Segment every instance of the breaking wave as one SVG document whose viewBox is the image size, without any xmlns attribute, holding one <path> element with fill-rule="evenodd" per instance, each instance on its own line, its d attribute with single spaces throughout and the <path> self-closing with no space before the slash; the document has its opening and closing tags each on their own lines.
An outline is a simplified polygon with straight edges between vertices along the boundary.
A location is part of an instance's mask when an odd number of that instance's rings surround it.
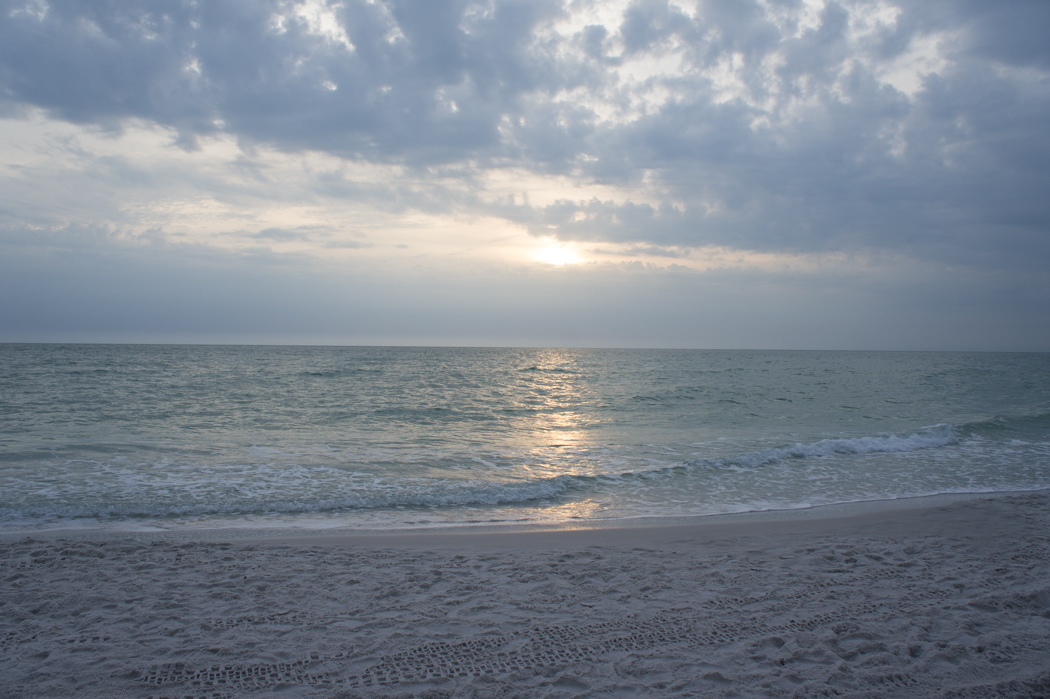
<svg viewBox="0 0 1050 699">
<path fill-rule="evenodd" d="M 298 496 L 283 499 L 253 496 L 248 486 L 237 497 L 208 501 L 208 494 L 196 491 L 192 502 L 147 502 L 131 491 L 124 502 L 86 502 L 76 505 L 51 504 L 25 507 L 0 507 L 0 520 L 51 518 L 113 518 L 223 516 L 329 513 L 363 510 L 410 508 L 491 507 L 541 502 L 573 495 L 583 496 L 599 488 L 615 487 L 626 483 L 673 477 L 701 469 L 757 469 L 787 462 L 841 455 L 904 452 L 938 448 L 958 442 L 957 428 L 950 425 L 938 425 L 910 434 L 828 439 L 709 459 L 699 459 L 656 468 L 624 471 L 618 474 L 584 475 L 560 475 L 543 478 L 498 481 L 409 478 L 402 480 L 388 479 L 372 484 L 332 482 L 339 472 L 334 469 L 324 469 L 326 479 Z M 279 484 L 258 473 L 257 484 L 272 496 Z M 353 492 L 327 497 L 318 497 L 318 491 L 337 492 L 341 488 Z"/>
</svg>

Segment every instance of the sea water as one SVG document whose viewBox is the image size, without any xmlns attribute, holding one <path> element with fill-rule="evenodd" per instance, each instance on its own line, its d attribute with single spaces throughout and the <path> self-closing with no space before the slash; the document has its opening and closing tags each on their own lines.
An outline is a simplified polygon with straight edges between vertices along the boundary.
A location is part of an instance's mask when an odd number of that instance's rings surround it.
<svg viewBox="0 0 1050 699">
<path fill-rule="evenodd" d="M 257 527 L 398 528 L 503 523 L 559 523 L 760 511 L 948 493 L 986 493 L 1050 488 L 1050 355 L 1045 354 L 220 346 L 39 345 L 0 345 L 0 532 L 79 528 L 152 529 Z"/>
</svg>

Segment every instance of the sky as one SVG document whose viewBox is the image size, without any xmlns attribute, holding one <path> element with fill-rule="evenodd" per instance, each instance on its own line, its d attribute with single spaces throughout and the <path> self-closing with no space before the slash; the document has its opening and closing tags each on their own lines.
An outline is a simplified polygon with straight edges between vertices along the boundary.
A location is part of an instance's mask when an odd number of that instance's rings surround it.
<svg viewBox="0 0 1050 699">
<path fill-rule="evenodd" d="M 1044 0 L 845 0 L 702 0 L 698 2 L 554 0 L 0 0 L 0 342 L 131 342 L 1050 351 L 1050 4 Z"/>
</svg>

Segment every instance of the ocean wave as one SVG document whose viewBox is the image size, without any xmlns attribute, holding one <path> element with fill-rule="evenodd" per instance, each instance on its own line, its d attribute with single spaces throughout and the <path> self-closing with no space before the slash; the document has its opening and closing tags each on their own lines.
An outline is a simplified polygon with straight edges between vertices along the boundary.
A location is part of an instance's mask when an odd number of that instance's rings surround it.
<svg viewBox="0 0 1050 699">
<path fill-rule="evenodd" d="M 580 372 L 574 370 L 561 367 L 542 367 L 538 365 L 531 365 L 531 366 L 519 368 L 518 372 L 529 372 L 548 373 L 559 374 L 580 375 Z"/>
<path fill-rule="evenodd" d="M 352 376 L 358 374 L 378 374 L 383 372 L 382 368 L 374 367 L 350 367 L 346 368 L 304 370 L 299 373 L 300 377 L 321 378 L 334 378 Z"/>
<path fill-rule="evenodd" d="M 998 415 L 986 420 L 976 421 L 963 424 L 958 428 L 960 432 L 980 437 L 991 438 L 1021 434 L 1033 433 L 1044 440 L 1050 438 L 1047 432 L 1050 428 L 1050 413 L 1039 412 L 1034 414 L 1008 416 Z"/>
<path fill-rule="evenodd" d="M 563 474 L 494 481 L 484 477 L 467 479 L 375 476 L 328 466 L 313 466 L 308 470 L 262 469 L 247 465 L 226 472 L 193 470 L 186 473 L 192 479 L 181 484 L 168 480 L 155 481 L 145 470 L 132 478 L 123 478 L 118 490 L 100 494 L 86 503 L 9 504 L 0 508 L 0 521 L 52 518 L 148 518 L 316 514 L 404 508 L 496 507 L 587 498 L 601 501 L 610 490 L 635 489 L 641 484 L 665 479 L 676 489 L 675 480 L 719 469 L 758 474 L 768 468 L 819 459 L 856 455 L 915 452 L 971 442 L 991 444 L 973 433 L 982 429 L 999 429 L 1003 421 L 999 418 L 979 423 L 960 425 L 941 424 L 908 433 L 822 439 L 721 456 L 654 465 L 615 473 Z M 164 502 L 142 497 L 145 490 L 167 490 L 171 497 Z M 219 485 L 224 486 L 226 492 L 206 492 Z M 193 479 L 204 474 L 206 480 L 199 483 Z M 160 473 L 172 476 L 170 469 Z"/>
<path fill-rule="evenodd" d="M 808 443 L 798 443 L 788 446 L 714 459 L 699 459 L 685 463 L 691 467 L 716 466 L 732 466 L 755 467 L 779 463 L 791 460 L 823 457 L 837 455 L 909 452 L 945 446 L 957 442 L 956 428 L 951 425 L 936 425 L 906 436 L 885 435 L 829 439 Z"/>
<path fill-rule="evenodd" d="M 573 476 L 559 476 L 529 481 L 497 483 L 469 482 L 457 488 L 447 488 L 429 492 L 418 489 L 402 488 L 384 492 L 315 499 L 270 500 L 250 499 L 230 502 L 162 503 L 147 504 L 139 502 L 117 503 L 87 503 L 80 505 L 37 506 L 20 508 L 0 507 L 0 521 L 24 519 L 59 518 L 109 518 L 213 516 L 237 516 L 275 514 L 304 514 L 359 510 L 410 507 L 428 508 L 507 505 L 548 499 L 563 494 L 569 487 Z"/>
</svg>

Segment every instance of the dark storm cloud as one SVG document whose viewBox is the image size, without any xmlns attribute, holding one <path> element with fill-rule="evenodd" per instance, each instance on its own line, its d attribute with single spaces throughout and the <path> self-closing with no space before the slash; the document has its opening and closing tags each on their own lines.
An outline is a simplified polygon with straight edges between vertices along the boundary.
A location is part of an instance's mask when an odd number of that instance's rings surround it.
<svg viewBox="0 0 1050 699">
<path fill-rule="evenodd" d="M 290 2 L 5 1 L 0 12 L 0 98 L 8 115 L 33 106 L 61 119 L 116 130 L 131 118 L 173 127 L 185 149 L 211 134 L 232 133 L 246 147 L 260 142 L 288 151 L 315 149 L 343 157 L 455 173 L 469 186 L 487 168 L 509 166 L 618 186 L 640 194 L 607 201 L 566 198 L 546 207 L 511 206 L 436 188 L 402 195 L 380 183 L 370 187 L 317 179 L 316 190 L 428 211 L 468 206 L 522 223 L 539 236 L 673 248 L 715 245 L 761 250 L 815 251 L 889 248 L 914 256 L 1010 266 L 1050 253 L 1050 141 L 1049 6 L 1046 2 L 902 1 L 896 19 L 860 35 L 851 28 L 874 4 L 827 2 L 811 24 L 802 24 L 801 2 L 771 1 L 772 13 L 748 0 L 703 0 L 694 13 L 658 0 L 635 2 L 608 26 L 590 24 L 568 36 L 550 34 L 551 23 L 574 12 L 581 3 L 442 0 L 349 1 L 330 6 L 334 22 L 319 29 Z M 881 74 L 932 32 L 940 46 L 940 64 L 925 71 L 912 91 L 896 88 Z M 679 54 L 681 68 L 659 71 L 633 84 L 615 70 L 633 60 L 658 60 Z M 725 96 L 714 77 L 728 65 L 735 66 L 736 94 Z M 637 103 L 662 89 L 671 95 L 642 109 Z M 606 119 L 597 104 L 621 115 Z"/>
</svg>

